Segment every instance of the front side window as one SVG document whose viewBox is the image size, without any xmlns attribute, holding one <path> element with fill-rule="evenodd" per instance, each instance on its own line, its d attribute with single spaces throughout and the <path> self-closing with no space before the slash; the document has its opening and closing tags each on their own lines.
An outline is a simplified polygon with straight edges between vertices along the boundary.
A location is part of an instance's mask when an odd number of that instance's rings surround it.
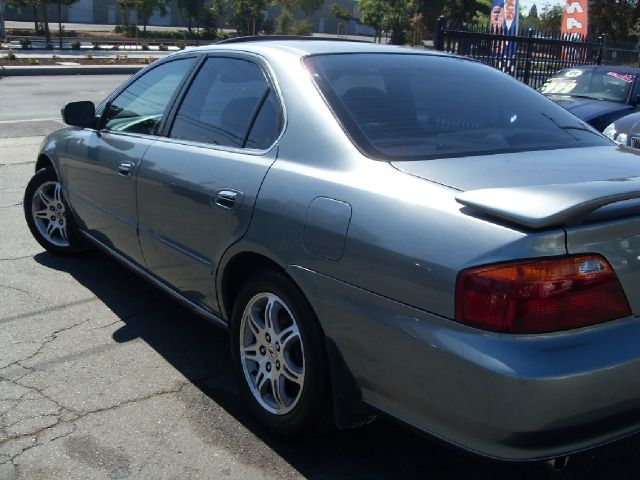
<svg viewBox="0 0 640 480">
<path fill-rule="evenodd" d="M 635 78 L 633 74 L 615 71 L 613 67 L 612 69 L 565 69 L 550 77 L 540 89 L 541 93 L 547 95 L 584 98 L 622 102 L 627 102 L 630 90 Z"/>
<path fill-rule="evenodd" d="M 530 88 L 490 67 L 472 61 L 442 56 L 414 54 L 327 54 L 306 57 L 304 64 L 335 114 L 358 147 L 371 158 L 386 160 L 405 160 L 456 157 L 533 150 L 540 150 L 601 145 L 610 145 L 609 141 L 565 110 Z"/>
<path fill-rule="evenodd" d="M 102 125 L 109 131 L 149 134 L 154 134 L 168 104 L 182 80 L 193 64 L 195 58 L 187 58 L 169 62 L 152 69 L 136 80 L 119 94 L 108 106 L 103 115 Z"/>
<path fill-rule="evenodd" d="M 253 62 L 235 58 L 209 58 L 201 68 L 178 110 L 170 135 L 173 138 L 232 147 L 266 149 L 274 142 L 280 128 L 280 112 L 278 102 L 261 68 Z"/>
</svg>

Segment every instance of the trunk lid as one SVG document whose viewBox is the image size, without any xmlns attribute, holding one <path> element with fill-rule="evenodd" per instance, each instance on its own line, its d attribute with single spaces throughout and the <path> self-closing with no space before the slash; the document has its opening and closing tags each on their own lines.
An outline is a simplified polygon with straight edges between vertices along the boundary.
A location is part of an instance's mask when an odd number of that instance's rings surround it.
<svg viewBox="0 0 640 480">
<path fill-rule="evenodd" d="M 396 161 L 391 164 L 403 172 L 463 191 L 494 188 L 557 184 L 579 183 L 640 176 L 640 151 L 605 146 L 597 147 L 538 151 L 457 158 L 451 158 L 417 161 Z"/>
<path fill-rule="evenodd" d="M 566 246 L 569 254 L 601 254 L 607 259 L 618 276 L 634 315 L 640 315 L 640 155 L 625 148 L 598 147 L 591 148 L 533 152 L 441 160 L 393 162 L 394 167 L 407 173 L 460 190 L 456 198 L 471 215 L 486 215 L 526 228 L 542 228 L 563 227 L 566 232 Z"/>
</svg>

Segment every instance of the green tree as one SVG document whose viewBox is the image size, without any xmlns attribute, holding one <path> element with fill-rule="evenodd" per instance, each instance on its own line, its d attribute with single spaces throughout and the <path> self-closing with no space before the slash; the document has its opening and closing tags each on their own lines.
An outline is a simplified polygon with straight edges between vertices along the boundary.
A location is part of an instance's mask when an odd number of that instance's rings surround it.
<svg viewBox="0 0 640 480">
<path fill-rule="evenodd" d="M 181 16 L 187 25 L 187 29 L 189 33 L 192 33 L 193 28 L 199 26 L 202 14 L 204 13 L 204 0 L 174 0 L 176 6 Z M 130 0 L 123 0 L 126 1 Z"/>
<path fill-rule="evenodd" d="M 600 35 L 605 34 L 608 39 L 619 41 L 629 40 L 631 36 L 636 34 L 634 27 L 637 24 L 640 11 L 640 2 L 637 0 L 589 0 L 589 26 L 590 32 L 596 35 Z"/>
<path fill-rule="evenodd" d="M 414 15 L 418 13 L 419 5 L 406 0 L 360 0 L 359 5 L 361 16 L 361 21 L 370 26 L 375 30 L 377 39 L 379 39 L 383 30 L 391 33 L 391 38 L 390 40 L 392 44 L 404 44 L 407 29 L 416 30 L 412 22 Z"/>
<path fill-rule="evenodd" d="M 538 18 L 538 14 L 537 5 L 534 3 L 531 7 L 529 11 L 528 16 L 531 19 L 536 18 L 536 19 Z"/>
<path fill-rule="evenodd" d="M 387 7 L 386 0 L 360 0 L 359 5 L 360 14 L 361 14 L 360 18 L 361 22 L 372 27 L 375 31 L 376 40 L 380 40 L 383 28 L 385 12 Z"/>
<path fill-rule="evenodd" d="M 340 33 L 342 28 L 346 30 L 344 26 L 344 22 L 349 22 L 353 17 L 351 12 L 341 7 L 336 3 L 332 3 L 329 8 L 330 14 L 338 19 L 338 33 Z"/>
<path fill-rule="evenodd" d="M 246 35 L 255 35 L 262 19 L 261 12 L 266 6 L 266 0 L 229 0 L 227 6 L 228 12 L 228 22 L 236 27 L 239 34 Z M 218 12 L 223 11 L 218 8 Z"/>
<path fill-rule="evenodd" d="M 310 24 L 307 20 L 296 21 L 292 13 L 296 10 L 301 10 L 305 15 L 309 16 L 320 8 L 323 4 L 325 0 L 272 0 L 273 4 L 278 4 L 281 8 L 281 13 L 276 22 L 276 33 L 284 34 L 303 35 L 311 34 L 312 29 Z"/>
<path fill-rule="evenodd" d="M 554 5 L 545 7 L 539 17 L 539 27 L 540 29 L 554 33 L 560 33 L 563 11 L 564 6 L 558 5 Z"/>
<path fill-rule="evenodd" d="M 13 8 L 18 8 L 31 7 L 33 11 L 34 23 L 34 28 L 36 34 L 40 32 L 39 16 L 38 12 L 39 0 L 6 0 L 6 6 Z"/>
<path fill-rule="evenodd" d="M 331 15 L 342 21 L 350 21 L 353 17 L 351 12 L 341 7 L 336 3 L 330 5 L 329 11 Z"/>
<path fill-rule="evenodd" d="M 38 8 L 41 10 L 43 22 L 42 23 L 47 45 L 51 45 L 51 33 L 49 25 L 49 9 L 50 5 L 63 5 L 70 6 L 78 0 L 7 0 L 7 5 L 13 7 L 24 7 L 29 6 L 33 8 L 34 12 L 34 18 L 36 34 L 40 31 L 38 19 Z M 61 23 L 59 21 L 60 27 L 61 31 Z"/>
<path fill-rule="evenodd" d="M 166 15 L 169 0 L 137 0 L 136 5 L 138 17 L 142 22 L 143 26 L 143 31 L 146 32 L 149 19 L 157 8 L 161 15 Z"/>
</svg>

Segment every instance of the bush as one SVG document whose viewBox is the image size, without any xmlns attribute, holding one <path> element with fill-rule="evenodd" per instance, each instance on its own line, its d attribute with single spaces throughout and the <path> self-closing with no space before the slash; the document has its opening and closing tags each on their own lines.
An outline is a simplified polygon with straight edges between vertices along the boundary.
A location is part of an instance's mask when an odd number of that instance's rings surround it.
<svg viewBox="0 0 640 480">
<path fill-rule="evenodd" d="M 118 54 L 115 56 L 115 60 L 118 61 L 123 61 L 127 59 L 128 58 L 127 55 L 122 54 Z"/>
<path fill-rule="evenodd" d="M 312 26 L 310 22 L 306 20 L 300 20 L 294 22 L 291 29 L 291 33 L 294 35 L 308 36 L 312 34 Z"/>
<path fill-rule="evenodd" d="M 114 29 L 114 32 L 120 34 L 124 33 L 126 35 L 130 37 L 135 37 L 136 33 L 140 34 L 140 32 L 135 25 L 131 25 L 127 26 L 123 25 L 116 25 Z"/>
<path fill-rule="evenodd" d="M 176 46 L 181 50 L 184 50 L 186 47 L 186 42 L 183 40 L 181 40 L 176 42 Z"/>
<path fill-rule="evenodd" d="M 72 41 L 70 45 L 72 50 L 80 50 L 81 46 L 81 42 L 79 41 Z"/>
<path fill-rule="evenodd" d="M 144 51 L 148 51 L 149 50 L 149 46 L 148 43 L 142 43 L 141 45 L 141 49 Z"/>
<path fill-rule="evenodd" d="M 97 42 L 92 42 L 92 48 L 95 50 L 99 50 L 100 48 L 100 44 Z"/>
<path fill-rule="evenodd" d="M 29 58 L 29 64 L 32 65 L 37 65 L 39 64 L 39 60 L 35 58 L 31 58 L 30 60 Z"/>
<path fill-rule="evenodd" d="M 61 58 L 60 57 L 54 54 L 55 55 L 51 55 L 53 56 L 51 57 L 53 61 L 57 61 Z"/>
<path fill-rule="evenodd" d="M 158 47 L 160 51 L 168 51 L 168 46 L 167 46 L 162 43 Z"/>
<path fill-rule="evenodd" d="M 27 49 L 31 48 L 31 41 L 27 38 L 21 38 L 19 42 L 22 49 Z"/>
<path fill-rule="evenodd" d="M 10 50 L 8 54 L 4 56 L 4 59 L 11 61 L 13 61 L 17 60 L 17 58 L 15 54 L 14 54 L 12 50 Z"/>
<path fill-rule="evenodd" d="M 277 18 L 276 23 L 276 33 L 278 34 L 287 35 L 291 34 L 291 31 L 293 27 L 294 19 L 293 15 L 287 10 L 283 10 L 279 17 Z"/>
<path fill-rule="evenodd" d="M 87 52 L 85 55 L 85 59 L 90 60 L 94 59 L 93 58 L 93 55 L 91 53 Z"/>
</svg>

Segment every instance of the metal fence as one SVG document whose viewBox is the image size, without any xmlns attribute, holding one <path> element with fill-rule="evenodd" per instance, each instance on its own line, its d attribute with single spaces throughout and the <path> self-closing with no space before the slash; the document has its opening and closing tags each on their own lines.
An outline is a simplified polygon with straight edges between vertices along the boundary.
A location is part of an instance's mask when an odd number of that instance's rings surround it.
<svg viewBox="0 0 640 480">
<path fill-rule="evenodd" d="M 500 31 L 479 27 L 451 27 L 446 18 L 440 17 L 437 22 L 434 45 L 437 50 L 467 56 L 494 67 L 535 88 L 541 86 L 552 74 L 561 69 L 575 66 L 604 64 L 609 65 L 640 66 L 640 52 L 634 44 L 615 44 L 607 41 L 604 36 L 594 39 L 586 39 L 576 36 L 565 38 L 544 32 L 530 30 L 518 36 L 505 35 Z"/>
</svg>

